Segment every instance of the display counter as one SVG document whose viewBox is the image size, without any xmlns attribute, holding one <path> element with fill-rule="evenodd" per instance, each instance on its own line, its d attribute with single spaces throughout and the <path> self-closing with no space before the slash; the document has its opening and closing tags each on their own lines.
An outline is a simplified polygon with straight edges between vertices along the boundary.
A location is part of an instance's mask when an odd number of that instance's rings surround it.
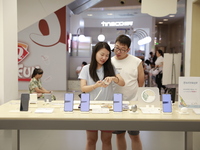
<svg viewBox="0 0 200 150">
<path fill-rule="evenodd" d="M 107 113 L 92 113 L 92 111 L 88 112 L 82 112 L 78 109 L 76 109 L 72 112 L 64 112 L 63 106 L 64 106 L 63 101 L 56 100 L 56 101 L 49 103 L 45 103 L 44 101 L 40 101 L 36 104 L 29 104 L 29 111 L 19 111 L 20 105 L 20 100 L 14 100 L 0 106 L 0 129 L 9 130 L 72 130 L 126 130 L 159 131 L 180 131 L 187 132 L 200 132 L 200 116 L 195 114 L 192 110 L 188 110 L 188 113 L 183 114 L 179 112 L 177 107 L 174 103 L 173 108 L 173 114 L 166 114 L 162 113 L 156 114 L 150 114 L 142 113 L 138 108 L 138 112 L 132 112 L 128 110 L 121 112 L 116 112 L 110 111 Z M 35 110 L 39 108 L 53 108 L 53 113 L 35 113 Z M 96 102 L 92 105 L 104 105 L 104 104 Z M 74 104 L 78 105 L 79 101 Z"/>
</svg>

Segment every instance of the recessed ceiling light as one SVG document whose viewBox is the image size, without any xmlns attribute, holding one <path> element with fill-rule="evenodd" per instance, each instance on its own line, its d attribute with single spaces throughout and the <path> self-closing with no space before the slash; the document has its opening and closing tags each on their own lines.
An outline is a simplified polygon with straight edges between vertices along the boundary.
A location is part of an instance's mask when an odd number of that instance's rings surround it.
<svg viewBox="0 0 200 150">
<path fill-rule="evenodd" d="M 169 15 L 169 17 L 175 17 L 175 15 Z"/>
<path fill-rule="evenodd" d="M 114 15 L 111 13 L 107 13 L 107 15 Z"/>
<path fill-rule="evenodd" d="M 159 22 L 159 24 L 163 24 L 163 22 Z"/>
<path fill-rule="evenodd" d="M 87 14 L 87 16 L 93 16 L 93 14 Z"/>
<path fill-rule="evenodd" d="M 168 19 L 163 19 L 163 21 L 168 21 Z"/>
</svg>

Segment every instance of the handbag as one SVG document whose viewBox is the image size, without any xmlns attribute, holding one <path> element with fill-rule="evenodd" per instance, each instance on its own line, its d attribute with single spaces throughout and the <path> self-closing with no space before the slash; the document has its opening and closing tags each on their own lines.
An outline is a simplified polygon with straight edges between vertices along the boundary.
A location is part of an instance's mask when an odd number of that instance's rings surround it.
<svg viewBox="0 0 200 150">
<path fill-rule="evenodd" d="M 160 71 L 159 68 L 154 68 L 152 71 L 152 75 L 154 76 L 158 75 Z"/>
</svg>

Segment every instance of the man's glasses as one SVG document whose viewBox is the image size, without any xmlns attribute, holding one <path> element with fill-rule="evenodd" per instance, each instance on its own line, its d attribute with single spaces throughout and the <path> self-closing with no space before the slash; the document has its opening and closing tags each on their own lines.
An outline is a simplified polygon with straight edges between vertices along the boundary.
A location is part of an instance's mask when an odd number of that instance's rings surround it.
<svg viewBox="0 0 200 150">
<path fill-rule="evenodd" d="M 127 50 L 118 48 L 119 47 L 114 47 L 115 52 L 116 51 L 120 51 L 122 53 L 127 52 Z"/>
</svg>

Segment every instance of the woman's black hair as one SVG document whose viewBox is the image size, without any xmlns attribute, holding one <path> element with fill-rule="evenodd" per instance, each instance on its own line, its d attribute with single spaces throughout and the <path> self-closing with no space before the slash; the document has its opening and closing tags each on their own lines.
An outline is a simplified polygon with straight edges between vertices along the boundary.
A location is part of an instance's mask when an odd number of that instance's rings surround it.
<svg viewBox="0 0 200 150">
<path fill-rule="evenodd" d="M 43 70 L 40 68 L 35 68 L 32 74 L 32 78 L 36 76 L 38 74 L 43 74 Z"/>
<path fill-rule="evenodd" d="M 97 52 L 103 48 L 104 48 L 109 51 L 109 57 L 107 61 L 103 64 L 104 68 L 104 78 L 108 76 L 115 76 L 114 68 L 111 62 L 111 50 L 109 45 L 105 42 L 98 42 L 93 49 L 91 60 L 90 67 L 89 66 L 89 71 L 91 78 L 95 81 L 93 82 L 98 82 L 96 81 L 100 80 L 96 72 L 97 68 L 98 63 L 97 65 L 97 63 L 96 56 Z"/>
<path fill-rule="evenodd" d="M 164 55 L 163 51 L 159 49 L 157 50 L 159 54 L 163 57 Z"/>
</svg>

